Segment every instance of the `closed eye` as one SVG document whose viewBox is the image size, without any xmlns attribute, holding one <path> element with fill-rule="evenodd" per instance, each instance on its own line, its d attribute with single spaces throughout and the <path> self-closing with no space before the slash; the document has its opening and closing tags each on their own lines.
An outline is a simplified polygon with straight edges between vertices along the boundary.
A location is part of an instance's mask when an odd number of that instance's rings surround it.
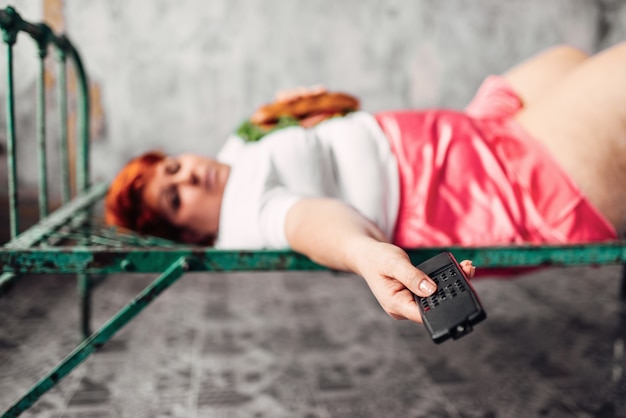
<svg viewBox="0 0 626 418">
<path fill-rule="evenodd" d="M 164 167 L 164 170 L 166 174 L 176 174 L 180 168 L 180 164 L 177 160 L 173 159 L 169 159 L 166 163 Z"/>
</svg>

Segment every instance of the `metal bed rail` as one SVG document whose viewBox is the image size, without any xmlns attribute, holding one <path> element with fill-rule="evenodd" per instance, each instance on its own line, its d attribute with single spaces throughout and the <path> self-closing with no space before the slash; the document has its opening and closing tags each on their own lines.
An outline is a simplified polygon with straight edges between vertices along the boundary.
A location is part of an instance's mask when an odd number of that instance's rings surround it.
<svg viewBox="0 0 626 418">
<path fill-rule="evenodd" d="M 73 247 L 25 248 L 15 252 L 11 247 L 0 249 L 0 263 L 15 273 L 50 274 L 58 272 L 100 274 L 125 273 L 160 273 L 182 256 L 189 261 L 188 270 L 210 272 L 315 270 L 329 270 L 304 256 L 290 250 L 220 250 L 208 247 L 176 246 L 171 247 L 108 247 L 104 246 L 84 247 Z M 626 263 L 626 242 L 612 242 L 577 245 L 523 246 L 497 247 L 430 247 L 405 249 L 415 265 L 443 251 L 452 251 L 458 259 L 470 259 L 481 268 L 523 268 L 557 266 L 572 266 L 621 264 Z"/>
</svg>

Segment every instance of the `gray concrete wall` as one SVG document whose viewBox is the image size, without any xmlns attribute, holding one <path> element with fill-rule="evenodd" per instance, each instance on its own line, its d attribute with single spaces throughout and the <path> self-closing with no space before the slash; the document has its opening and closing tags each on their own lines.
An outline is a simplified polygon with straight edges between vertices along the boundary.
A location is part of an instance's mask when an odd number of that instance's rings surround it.
<svg viewBox="0 0 626 418">
<path fill-rule="evenodd" d="M 93 140 L 93 178 L 108 179 L 131 157 L 146 150 L 156 148 L 175 153 L 188 151 L 214 154 L 234 127 L 260 104 L 271 100 L 276 89 L 321 83 L 332 89 L 349 91 L 361 98 L 364 109 L 374 111 L 393 108 L 444 106 L 458 108 L 466 104 L 486 74 L 501 72 L 546 47 L 566 42 L 590 52 L 622 40 L 626 34 L 626 8 L 623 1 L 595 0 L 290 0 L 109 0 L 64 0 L 61 11 L 67 31 L 82 52 L 92 82 L 98 86 L 101 113 Z M 35 82 L 34 66 L 23 64 L 17 92 L 30 95 L 19 108 L 23 115 L 35 110 L 32 98 Z M 39 21 L 44 10 L 36 1 L 11 1 L 24 16 Z M 18 128 L 27 133 L 35 132 L 31 122 L 21 115 Z M 23 157 L 21 170 L 34 179 L 31 158 Z M 20 53 L 20 63 L 31 51 Z M 30 179 L 23 187 L 32 189 Z M 4 145 L 5 134 L 1 132 L 0 140 Z"/>
</svg>

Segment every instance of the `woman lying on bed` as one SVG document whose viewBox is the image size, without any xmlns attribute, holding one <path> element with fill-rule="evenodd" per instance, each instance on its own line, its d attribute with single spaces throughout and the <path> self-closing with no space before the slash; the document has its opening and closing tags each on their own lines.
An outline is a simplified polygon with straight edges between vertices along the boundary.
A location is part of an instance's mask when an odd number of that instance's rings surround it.
<svg viewBox="0 0 626 418">
<path fill-rule="evenodd" d="M 394 318 L 420 321 L 419 310 L 409 290 L 424 297 L 436 290 L 433 281 L 413 266 L 402 248 L 425 246 L 572 243 L 613 240 L 626 231 L 626 44 L 621 44 L 592 57 L 568 46 L 553 48 L 521 64 L 501 76 L 489 76 L 464 111 L 434 110 L 370 113 L 357 111 L 316 124 L 280 129 L 255 142 L 245 143 L 240 137 L 231 137 L 215 160 L 195 155 L 167 156 L 154 151 L 133 159 L 116 177 L 106 198 L 106 222 L 114 225 L 189 243 L 212 244 L 219 248 L 291 248 L 330 268 L 349 271 L 364 277 L 383 309 Z M 273 106 L 289 105 L 329 94 L 321 89 L 295 90 L 278 97 Z M 462 264 L 469 276 L 475 273 L 470 261 Z"/>
</svg>

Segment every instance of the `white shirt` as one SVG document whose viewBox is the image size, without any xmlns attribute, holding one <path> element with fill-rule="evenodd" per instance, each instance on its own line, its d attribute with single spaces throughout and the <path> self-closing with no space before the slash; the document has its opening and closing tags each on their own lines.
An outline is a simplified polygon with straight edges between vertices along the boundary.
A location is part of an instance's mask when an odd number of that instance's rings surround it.
<svg viewBox="0 0 626 418">
<path fill-rule="evenodd" d="M 216 248 L 234 249 L 285 248 L 289 247 L 285 234 L 285 223 L 287 212 L 298 200 L 308 197 L 327 197 L 339 199 L 350 205 L 372 221 L 391 239 L 395 225 L 399 203 L 399 181 L 396 161 L 386 137 L 373 116 L 365 112 L 354 112 L 344 117 L 330 119 L 312 128 L 289 127 L 268 135 L 257 142 L 247 143 L 237 136 L 231 136 L 217 156 L 218 160 L 231 166 L 222 202 Z"/>
</svg>

